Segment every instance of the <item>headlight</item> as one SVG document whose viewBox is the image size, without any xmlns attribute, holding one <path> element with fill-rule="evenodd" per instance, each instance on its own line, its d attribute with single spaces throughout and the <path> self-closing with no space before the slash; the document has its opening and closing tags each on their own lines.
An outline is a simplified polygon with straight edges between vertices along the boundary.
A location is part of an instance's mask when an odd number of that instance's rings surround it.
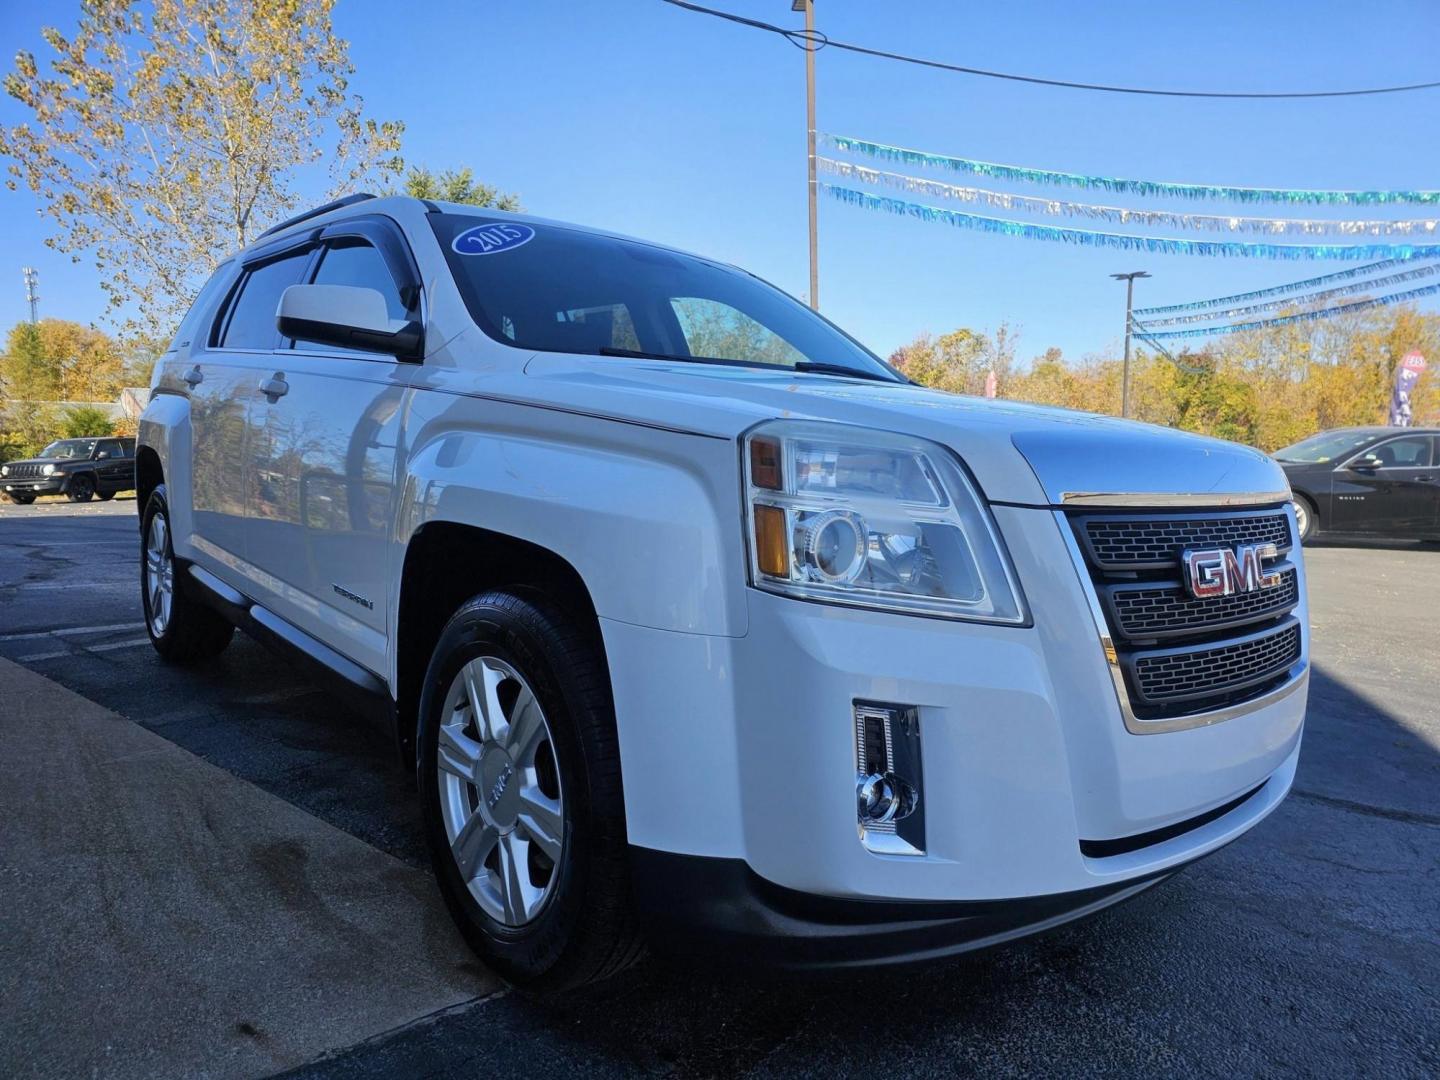
<svg viewBox="0 0 1440 1080">
<path fill-rule="evenodd" d="M 57 470 L 56 466 L 52 464 L 47 464 L 42 467 L 41 471 L 42 475 L 49 476 L 54 474 Z"/>
<path fill-rule="evenodd" d="M 0 466 L 0 477 L 7 476 L 10 474 L 10 469 L 8 465 Z"/>
<path fill-rule="evenodd" d="M 749 517 L 751 582 L 761 589 L 807 599 L 920 614 L 992 622 L 1025 623 L 1024 601 L 989 513 L 956 458 L 941 446 L 902 435 L 820 422 L 778 421 L 760 425 L 746 436 L 744 449 Z"/>
</svg>

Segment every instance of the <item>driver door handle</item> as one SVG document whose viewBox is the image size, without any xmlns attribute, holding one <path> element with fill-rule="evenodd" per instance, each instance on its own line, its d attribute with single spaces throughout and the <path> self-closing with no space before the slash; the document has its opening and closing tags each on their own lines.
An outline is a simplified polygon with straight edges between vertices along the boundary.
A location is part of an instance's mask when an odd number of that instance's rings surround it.
<svg viewBox="0 0 1440 1080">
<path fill-rule="evenodd" d="M 259 385 L 259 389 L 273 403 L 288 392 L 289 384 L 285 381 L 283 372 L 276 372 L 271 378 L 263 380 Z"/>
</svg>

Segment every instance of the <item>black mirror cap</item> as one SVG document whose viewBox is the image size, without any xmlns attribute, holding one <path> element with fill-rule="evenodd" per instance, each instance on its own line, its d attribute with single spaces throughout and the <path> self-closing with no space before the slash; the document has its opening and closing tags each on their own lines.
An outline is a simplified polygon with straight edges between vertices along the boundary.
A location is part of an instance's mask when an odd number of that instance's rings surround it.
<svg viewBox="0 0 1440 1080">
<path fill-rule="evenodd" d="M 420 362 L 423 358 L 423 329 L 419 321 L 412 321 L 394 332 L 377 331 L 331 323 L 277 316 L 277 326 L 282 335 L 295 340 L 316 341 L 342 348 L 386 354 L 408 362 Z"/>
</svg>

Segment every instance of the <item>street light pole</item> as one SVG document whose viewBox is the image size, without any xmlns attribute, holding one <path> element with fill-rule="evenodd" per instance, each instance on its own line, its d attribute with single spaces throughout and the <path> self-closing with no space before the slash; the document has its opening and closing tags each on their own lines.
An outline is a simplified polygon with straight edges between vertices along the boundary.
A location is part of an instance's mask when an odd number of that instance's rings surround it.
<svg viewBox="0 0 1440 1080">
<path fill-rule="evenodd" d="M 1138 278 L 1147 278 L 1151 276 L 1148 272 L 1140 271 L 1128 273 L 1117 273 L 1110 275 L 1113 279 L 1127 281 L 1126 310 L 1124 333 L 1124 352 L 1122 374 L 1122 417 L 1128 417 L 1130 413 L 1130 377 L 1133 292 L 1134 280 Z"/>
<path fill-rule="evenodd" d="M 810 285 L 809 290 L 809 304 L 813 310 L 819 311 L 818 233 L 817 208 L 815 65 L 814 0 L 792 0 L 792 10 L 805 12 L 805 34 L 807 117 L 808 220 Z"/>
</svg>

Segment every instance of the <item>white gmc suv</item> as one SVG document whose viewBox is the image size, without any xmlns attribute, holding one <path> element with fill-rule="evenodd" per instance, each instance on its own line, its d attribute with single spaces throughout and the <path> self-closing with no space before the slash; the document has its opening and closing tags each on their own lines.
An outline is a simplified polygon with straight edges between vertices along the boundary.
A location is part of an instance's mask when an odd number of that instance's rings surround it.
<svg viewBox="0 0 1440 1080">
<path fill-rule="evenodd" d="M 224 649 L 236 626 L 312 665 L 392 725 L 405 768 L 414 769 L 436 877 L 455 920 L 484 960 L 521 985 L 558 989 L 618 971 L 650 941 L 799 969 L 920 959 L 991 945 L 1092 913 L 1150 887 L 1249 830 L 1284 799 L 1296 770 L 1309 677 L 1306 590 L 1289 490 L 1278 465 L 1250 448 L 1108 418 L 948 395 L 915 386 L 804 305 L 740 269 L 640 241 L 551 221 L 404 198 L 350 197 L 284 223 L 222 266 L 205 287 L 156 371 L 138 448 L 145 616 L 157 651 L 174 662 L 197 662 Z"/>
</svg>

